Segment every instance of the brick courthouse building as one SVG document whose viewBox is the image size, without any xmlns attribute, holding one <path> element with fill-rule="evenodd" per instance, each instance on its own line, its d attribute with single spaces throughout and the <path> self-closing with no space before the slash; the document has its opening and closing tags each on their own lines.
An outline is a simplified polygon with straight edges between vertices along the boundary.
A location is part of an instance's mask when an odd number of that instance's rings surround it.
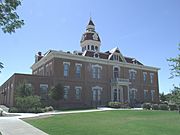
<svg viewBox="0 0 180 135">
<path fill-rule="evenodd" d="M 48 92 L 51 88 L 59 83 L 64 87 L 64 99 L 59 101 L 60 106 L 69 107 L 93 106 L 97 105 L 100 106 L 107 105 L 108 102 L 112 101 L 127 102 L 132 103 L 155 102 L 159 102 L 158 68 L 146 66 L 134 58 L 124 57 L 120 51 L 117 47 L 109 51 L 104 52 L 100 52 L 101 42 L 100 38 L 98 34 L 95 30 L 95 26 L 92 20 L 90 19 L 85 32 L 82 36 L 80 43 L 82 49 L 81 51 L 67 52 L 60 51 L 50 50 L 43 55 L 39 52 L 35 59 L 35 63 L 31 66 L 32 74 L 18 74 L 16 73 L 9 78 L 0 88 L 0 104 L 4 104 L 8 106 L 14 106 L 14 92 L 19 83 L 25 80 L 29 86 L 32 86 L 36 94 L 42 97 L 42 99 L 46 99 Z"/>
</svg>

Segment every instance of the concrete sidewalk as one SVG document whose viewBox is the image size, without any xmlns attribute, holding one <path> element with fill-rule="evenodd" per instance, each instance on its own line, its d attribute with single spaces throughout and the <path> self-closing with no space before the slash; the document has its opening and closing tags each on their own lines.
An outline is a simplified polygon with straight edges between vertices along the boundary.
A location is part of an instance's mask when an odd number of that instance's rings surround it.
<svg viewBox="0 0 180 135">
<path fill-rule="evenodd" d="M 0 131 L 2 134 L 3 135 L 48 135 L 48 134 L 36 128 L 20 119 L 21 118 L 39 117 L 44 116 L 59 114 L 66 114 L 79 113 L 92 112 L 103 111 L 101 110 L 95 109 L 93 110 L 88 110 L 74 111 L 56 112 L 41 113 L 37 114 L 29 113 L 12 113 L 2 112 L 6 115 L 12 115 L 9 117 L 0 117 Z"/>
<path fill-rule="evenodd" d="M 16 117 L 0 117 L 0 131 L 2 134 L 3 135 L 49 135 L 44 132 L 38 129 L 27 123 Z"/>
</svg>

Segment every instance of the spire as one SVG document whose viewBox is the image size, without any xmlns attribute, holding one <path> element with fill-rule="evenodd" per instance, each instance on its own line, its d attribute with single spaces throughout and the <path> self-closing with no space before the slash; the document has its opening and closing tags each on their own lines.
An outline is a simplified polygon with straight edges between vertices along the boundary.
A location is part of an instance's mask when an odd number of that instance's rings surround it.
<svg viewBox="0 0 180 135">
<path fill-rule="evenodd" d="M 93 22 L 91 16 L 88 24 L 89 25 L 95 26 Z"/>
<path fill-rule="evenodd" d="M 86 28 L 87 31 L 95 31 L 95 26 L 93 22 L 91 16 L 88 24 Z"/>
</svg>

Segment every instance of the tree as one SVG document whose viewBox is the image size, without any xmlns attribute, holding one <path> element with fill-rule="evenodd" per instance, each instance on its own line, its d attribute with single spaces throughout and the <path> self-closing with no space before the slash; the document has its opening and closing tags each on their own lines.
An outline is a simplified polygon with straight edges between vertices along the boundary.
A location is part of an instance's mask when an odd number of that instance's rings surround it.
<svg viewBox="0 0 180 135">
<path fill-rule="evenodd" d="M 59 99 L 63 99 L 64 91 L 62 85 L 60 83 L 58 84 L 53 88 L 51 90 L 49 96 L 50 94 L 50 97 L 56 101 L 61 100 Z"/>
<path fill-rule="evenodd" d="M 170 64 L 171 70 L 170 68 L 171 71 L 171 77 L 169 78 L 180 77 L 180 54 L 177 54 L 179 55 L 175 58 L 171 58 L 167 60 L 172 63 Z M 180 52 L 180 43 L 178 49 Z"/>
<path fill-rule="evenodd" d="M 15 96 L 16 106 L 19 112 L 37 112 L 37 108 L 39 108 L 41 106 L 40 97 L 35 95 L 33 95 L 33 87 L 25 81 L 24 81 L 20 83 L 19 84 L 16 89 L 15 94 L 16 92 Z M 33 110 L 35 111 L 32 111 Z"/>
<path fill-rule="evenodd" d="M 180 76 L 180 54 L 177 54 L 179 55 L 175 58 L 171 58 L 167 60 L 172 63 L 170 65 L 171 69 L 170 69 L 171 71 L 171 77 L 169 78 L 173 78 L 175 77 L 179 78 Z M 174 86 L 174 90 L 172 90 L 171 97 L 171 101 L 178 105 L 179 111 L 180 113 L 180 88 L 176 86 Z M 178 49 L 180 52 L 180 43 Z"/>
<path fill-rule="evenodd" d="M 3 65 L 2 61 L 1 63 L 0 61 L 0 69 L 4 68 Z M 1 69 L 0 72 L 1 74 Z"/>
<path fill-rule="evenodd" d="M 163 91 L 163 93 L 159 93 L 160 101 L 165 102 L 163 101 L 167 101 L 166 97 L 164 93 Z"/>
<path fill-rule="evenodd" d="M 33 94 L 33 87 L 25 81 L 24 81 L 20 83 L 19 84 L 16 89 L 16 96 L 23 97 L 32 96 Z"/>
<path fill-rule="evenodd" d="M 180 105 L 180 88 L 179 88 L 175 86 L 174 85 L 174 90 L 172 90 L 171 96 L 171 100 L 172 102 L 178 104 L 176 105 Z"/>
<path fill-rule="evenodd" d="M 17 7 L 21 5 L 21 0 L 0 0 L 0 26 L 3 32 L 6 33 L 10 33 L 10 34 L 15 32 L 16 29 L 21 28 L 24 24 L 24 20 L 21 20 L 16 12 L 17 8 Z"/>
</svg>

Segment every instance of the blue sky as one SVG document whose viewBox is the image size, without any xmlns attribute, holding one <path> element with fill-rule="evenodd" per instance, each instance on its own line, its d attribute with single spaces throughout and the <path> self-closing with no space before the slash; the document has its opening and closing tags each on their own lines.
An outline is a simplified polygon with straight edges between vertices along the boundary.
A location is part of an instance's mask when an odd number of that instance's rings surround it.
<svg viewBox="0 0 180 135">
<path fill-rule="evenodd" d="M 173 84 L 178 84 L 180 80 L 176 79 L 167 79 L 170 77 L 169 64 L 165 59 L 172 57 L 176 57 L 178 54 L 178 45 L 180 42 L 180 0 L 105 0 L 56 0 L 50 1 L 38 0 L 24 0 L 21 7 L 18 8 L 18 12 L 21 18 L 25 20 L 25 25 L 14 34 L 4 34 L 0 30 L 0 47 L 1 45 L 0 61 L 3 62 L 5 67 L 0 75 L 0 85 L 6 81 L 13 73 L 31 73 L 30 67 L 34 62 L 34 57 L 37 52 L 41 51 L 44 53 L 50 49 L 69 51 L 80 50 L 80 40 L 91 15 L 96 26 L 96 30 L 99 34 L 102 42 L 101 51 L 107 51 L 117 46 L 123 55 L 136 58 L 144 64 L 149 66 L 153 66 L 161 68 L 159 72 L 159 84 L 160 92 L 168 93 L 172 88 Z"/>
</svg>

